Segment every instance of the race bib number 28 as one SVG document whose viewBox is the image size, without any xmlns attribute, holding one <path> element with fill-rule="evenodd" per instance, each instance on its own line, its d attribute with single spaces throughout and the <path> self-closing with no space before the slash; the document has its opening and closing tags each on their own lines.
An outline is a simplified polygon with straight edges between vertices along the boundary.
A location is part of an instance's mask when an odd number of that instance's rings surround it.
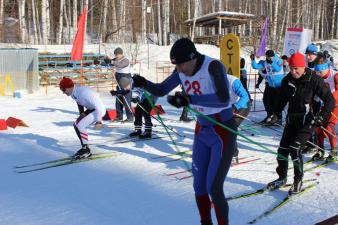
<svg viewBox="0 0 338 225">
<path fill-rule="evenodd" d="M 200 83 L 197 81 L 193 81 L 191 84 L 189 80 L 186 80 L 184 84 L 185 84 L 186 89 L 186 93 L 189 94 L 201 95 L 202 93 L 200 89 L 201 87 Z"/>
</svg>

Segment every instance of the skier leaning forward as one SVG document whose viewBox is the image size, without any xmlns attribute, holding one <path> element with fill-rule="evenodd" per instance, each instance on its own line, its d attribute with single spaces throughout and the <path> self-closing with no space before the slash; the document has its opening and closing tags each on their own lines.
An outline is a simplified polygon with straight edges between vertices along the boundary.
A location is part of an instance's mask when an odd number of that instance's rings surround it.
<svg viewBox="0 0 338 225">
<path fill-rule="evenodd" d="M 86 86 L 76 86 L 70 78 L 63 77 L 59 85 L 61 91 L 68 96 L 71 96 L 77 103 L 80 115 L 74 124 L 74 128 L 79 139 L 81 143 L 82 147 L 79 151 L 78 150 L 72 158 L 77 159 L 85 158 L 91 156 L 90 150 L 88 146 L 88 138 L 87 127 L 95 122 L 95 129 L 102 129 L 102 119 L 106 113 L 106 109 L 99 97 L 98 93 L 95 92 Z M 83 109 L 86 108 L 86 110 Z"/>
<path fill-rule="evenodd" d="M 281 187 L 286 183 L 288 167 L 288 160 L 286 159 L 290 155 L 293 161 L 294 167 L 294 182 L 289 191 L 289 195 L 301 192 L 303 173 L 303 161 L 301 153 L 301 148 L 304 146 L 311 136 L 315 128 L 321 126 L 330 116 L 330 114 L 336 104 L 329 88 L 325 85 L 324 80 L 309 69 L 306 66 L 305 56 L 299 52 L 297 52 L 291 56 L 289 62 L 291 71 L 282 81 L 281 100 L 279 104 L 276 108 L 272 119 L 276 121 L 279 119 L 276 115 L 281 112 L 287 103 L 289 103 L 288 109 L 288 113 L 285 126 L 278 150 L 277 160 L 278 164 L 276 171 L 279 176 L 277 180 L 273 181 L 268 184 L 268 188 L 273 189 Z M 315 94 L 321 99 L 324 104 L 320 111 L 317 115 L 313 115 L 313 109 L 312 107 Z"/>
<path fill-rule="evenodd" d="M 238 130 L 233 116 L 231 104 L 229 102 L 229 83 L 226 77 L 226 69 L 220 61 L 198 53 L 194 45 L 189 39 L 184 38 L 178 40 L 173 46 L 170 53 L 171 62 L 176 65 L 176 71 L 160 84 L 155 84 L 140 76 L 133 76 L 135 86 L 142 87 L 154 95 L 159 96 L 164 96 L 180 84 L 182 83 L 185 93 L 177 93 L 173 96 L 168 96 L 168 102 L 177 107 L 191 106 L 200 112 L 234 130 Z M 214 204 L 217 220 L 219 225 L 228 225 L 228 204 L 224 195 L 223 188 L 224 181 L 230 167 L 235 147 L 236 135 L 198 115 L 195 130 L 192 160 L 193 158 L 192 169 L 194 181 L 194 191 L 202 225 L 211 225 L 211 204 L 210 195 Z"/>
</svg>

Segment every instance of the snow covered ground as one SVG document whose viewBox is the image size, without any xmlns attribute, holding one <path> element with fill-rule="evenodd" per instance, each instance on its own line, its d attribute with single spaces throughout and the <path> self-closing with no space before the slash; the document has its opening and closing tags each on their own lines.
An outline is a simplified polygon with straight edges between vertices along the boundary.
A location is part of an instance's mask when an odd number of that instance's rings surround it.
<svg viewBox="0 0 338 225">
<path fill-rule="evenodd" d="M 169 157 L 153 159 L 157 156 L 173 153 L 175 149 L 169 138 L 126 143 L 114 145 L 114 140 L 130 132 L 133 128 L 105 128 L 99 131 L 90 128 L 91 143 L 104 144 L 91 146 L 94 153 L 110 152 L 122 152 L 115 157 L 90 161 L 24 174 L 15 173 L 14 166 L 51 160 L 71 155 L 80 147 L 72 125 L 77 116 L 77 108 L 75 102 L 55 88 L 50 90 L 47 97 L 43 92 L 24 96 L 20 100 L 9 97 L 0 97 L 1 106 L 0 119 L 12 116 L 22 119 L 28 124 L 28 128 L 19 127 L 0 132 L 0 176 L 2 180 L 0 184 L 0 225 L 67 225 L 184 225 L 200 224 L 195 203 L 191 177 L 180 181 L 175 178 L 187 176 L 188 172 L 170 176 L 165 175 L 186 169 L 186 164 L 181 161 L 165 162 Z M 319 185 L 288 203 L 271 215 L 261 220 L 256 224 L 312 224 L 337 214 L 338 185 L 337 176 L 338 165 L 334 164 L 305 174 L 305 179 L 318 177 Z M 275 156 L 239 137 L 240 157 L 261 158 L 257 161 L 232 167 L 224 185 L 225 196 L 231 196 L 263 187 L 268 182 L 276 178 L 274 171 L 276 166 Z M 286 194 L 286 189 L 258 196 L 230 201 L 230 224 L 245 224 L 269 208 Z M 165 120 L 166 124 L 187 137 L 181 138 L 172 133 L 180 152 L 191 148 L 194 124 Z M 251 132 L 243 131 L 242 133 L 276 151 L 281 133 L 265 128 L 257 127 L 255 136 L 251 136 Z M 165 119 L 177 119 L 181 111 L 169 106 L 164 99 L 159 99 L 166 112 Z M 113 108 L 114 100 L 106 93 L 100 93 L 107 107 Z M 261 112 L 251 112 L 250 118 L 257 121 L 265 115 Z M 165 135 L 165 131 L 155 126 L 156 135 Z M 289 173 L 289 180 L 291 183 L 293 174 Z M 186 159 L 190 167 L 191 159 Z"/>
</svg>

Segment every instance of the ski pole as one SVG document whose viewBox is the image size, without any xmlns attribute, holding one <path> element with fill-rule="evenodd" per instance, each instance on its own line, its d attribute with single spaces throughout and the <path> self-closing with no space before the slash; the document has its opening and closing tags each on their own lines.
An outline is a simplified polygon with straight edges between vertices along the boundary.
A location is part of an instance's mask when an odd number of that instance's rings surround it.
<svg viewBox="0 0 338 225">
<path fill-rule="evenodd" d="M 322 126 L 319 127 L 327 133 L 334 138 L 336 138 L 336 135 L 335 135 L 331 132 Z"/>
<path fill-rule="evenodd" d="M 160 115 L 159 114 L 158 110 L 155 106 L 151 99 L 150 98 L 149 94 L 144 89 L 144 94 L 147 100 L 151 106 L 154 110 L 158 118 L 160 123 L 165 129 L 170 139 L 174 146 L 176 152 L 180 152 L 177 145 L 167 128 L 164 124 L 164 123 Z M 190 169 L 189 165 L 188 164 L 185 160 L 182 160 L 182 161 L 184 164 L 186 168 L 186 169 Z"/>
<path fill-rule="evenodd" d="M 251 143 L 256 145 L 269 152 L 276 155 L 285 160 L 294 162 L 288 159 L 288 158 L 275 152 L 262 144 L 253 140 L 242 134 L 219 122 L 212 118 L 194 109 L 189 106 L 187 106 L 189 110 L 190 110 L 196 114 L 203 117 L 209 121 L 215 124 L 220 126 L 226 130 L 238 135 L 245 139 Z M 300 164 L 295 162 L 294 163 L 298 166 L 300 171 L 303 171 Z"/>
<path fill-rule="evenodd" d="M 315 147 L 323 151 L 324 151 L 326 150 L 321 147 L 308 140 L 305 142 L 313 146 L 314 147 Z M 285 128 L 284 126 L 277 123 L 275 123 L 276 125 L 280 127 Z"/>
<path fill-rule="evenodd" d="M 181 137 L 187 137 L 184 135 L 180 134 L 173 129 L 174 128 L 168 127 L 168 126 L 164 124 L 164 126 L 170 130 L 177 135 Z M 141 106 L 142 105 L 138 103 L 137 105 L 141 107 L 140 108 L 145 112 L 149 114 L 149 112 L 148 112 L 144 109 L 145 108 Z M 117 97 L 116 99 L 123 105 L 123 102 Z M 157 118 L 151 115 L 151 117 L 161 123 Z M 145 125 L 144 122 L 143 124 Z M 126 99 L 125 100 L 126 102 Z"/>
<path fill-rule="evenodd" d="M 319 146 L 308 140 L 306 143 L 310 144 L 310 145 L 324 151 L 326 150 L 324 149 Z M 245 117 L 246 119 L 254 123 L 255 124 L 260 124 L 256 121 L 254 121 L 246 117 Z M 271 129 L 277 132 L 282 133 L 281 131 L 273 129 L 273 128 L 267 126 L 267 128 Z M 284 126 L 277 123 L 274 124 L 282 128 L 286 128 Z M 242 115 L 237 115 L 240 116 Z"/>
<path fill-rule="evenodd" d="M 154 119 L 160 123 L 162 123 L 158 120 L 160 119 L 158 119 L 152 115 L 151 116 L 149 111 L 148 113 L 147 110 L 143 107 L 142 106 L 140 103 L 137 103 L 138 107 L 139 105 L 141 109 L 148 114 Z M 177 132 L 172 128 L 164 124 L 161 125 L 163 125 L 177 135 L 181 137 L 185 137 L 185 135 L 182 135 Z"/>
<path fill-rule="evenodd" d="M 123 98 L 125 102 L 128 107 L 128 108 L 133 115 L 134 115 L 133 111 L 132 111 L 131 107 L 128 103 L 124 95 L 122 95 Z M 120 87 L 118 88 L 122 90 L 115 76 L 113 76 L 117 84 L 117 86 Z M 116 97 L 122 105 L 124 105 L 118 97 L 116 95 Z"/>
</svg>

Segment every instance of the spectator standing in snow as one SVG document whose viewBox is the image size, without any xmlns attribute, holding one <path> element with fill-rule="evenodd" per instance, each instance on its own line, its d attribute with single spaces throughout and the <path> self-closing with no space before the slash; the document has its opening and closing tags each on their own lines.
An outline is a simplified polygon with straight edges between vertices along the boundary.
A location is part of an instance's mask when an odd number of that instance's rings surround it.
<svg viewBox="0 0 338 225">
<path fill-rule="evenodd" d="M 283 63 L 274 52 L 273 50 L 267 50 L 265 56 L 266 54 L 266 60 L 261 60 L 257 63 L 255 60 L 255 56 L 252 54 L 250 57 L 252 61 L 252 68 L 255 69 L 261 70 L 261 74 L 266 80 L 268 84 L 265 89 L 266 89 L 263 97 L 263 101 L 267 103 L 265 103 L 267 114 L 267 116 L 262 122 L 263 125 L 272 125 L 269 117 L 273 114 L 273 109 L 278 102 L 279 103 L 281 82 L 285 75 L 283 69 Z M 282 111 L 278 116 L 278 123 L 281 124 L 282 122 Z"/>
<path fill-rule="evenodd" d="M 333 55 L 332 57 L 326 49 L 324 52 L 323 50 L 323 53 L 326 58 L 327 62 L 332 69 L 336 70 L 334 63 L 334 60 Z"/>
<path fill-rule="evenodd" d="M 316 60 L 318 52 L 318 47 L 314 44 L 313 43 L 308 45 L 305 52 L 307 61 L 307 67 L 311 69 L 312 70 L 314 70 Z"/>
<path fill-rule="evenodd" d="M 64 77 L 59 84 L 60 90 L 68 96 L 71 96 L 77 103 L 80 115 L 74 124 L 74 128 L 82 146 L 80 150 L 75 153 L 74 159 L 78 159 L 85 158 L 91 156 L 90 150 L 88 146 L 88 138 L 87 127 L 95 122 L 95 129 L 102 129 L 102 117 L 106 114 L 106 109 L 99 97 L 98 93 L 95 92 L 86 86 L 76 86 L 70 78 Z M 86 110 L 83 109 L 86 108 Z"/>
<path fill-rule="evenodd" d="M 284 54 L 281 58 L 283 61 L 283 70 L 285 75 L 287 75 L 290 71 L 288 60 L 288 57 L 285 55 Z"/>
<path fill-rule="evenodd" d="M 151 105 L 145 96 L 144 91 L 140 88 L 135 88 L 131 79 L 124 77 L 120 78 L 121 89 L 113 90 L 110 92 L 113 96 L 120 95 L 125 95 L 132 91 L 132 102 L 137 103 L 135 110 L 135 117 L 134 124 L 135 128 L 134 132 L 129 134 L 130 137 L 138 137 L 142 139 L 152 138 L 152 128 L 153 126 L 150 113 L 152 109 Z M 145 130 L 142 134 L 142 117 L 145 121 Z M 153 105 L 156 101 L 155 96 L 149 95 Z"/>
<path fill-rule="evenodd" d="M 176 65 L 176 71 L 161 83 L 155 84 L 140 76 L 133 76 L 135 86 L 144 88 L 151 93 L 157 96 L 163 96 L 167 94 L 176 87 L 181 84 L 186 92 L 182 93 L 177 93 L 173 96 L 168 96 L 168 102 L 176 107 L 184 107 L 190 104 L 194 109 L 227 126 L 234 130 L 237 130 L 230 103 L 229 92 L 230 85 L 226 77 L 226 71 L 224 66 L 220 61 L 201 54 L 197 51 L 194 44 L 188 38 L 182 38 L 175 42 L 170 51 L 170 58 L 172 63 Z M 228 204 L 223 191 L 224 180 L 229 170 L 232 161 L 236 140 L 236 135 L 211 122 L 199 114 L 196 124 L 193 147 L 193 157 L 192 170 L 194 181 L 194 191 L 202 225 L 211 225 L 211 198 L 215 209 L 218 225 L 228 225 Z"/>
<path fill-rule="evenodd" d="M 246 59 L 242 58 L 240 60 L 240 80 L 249 97 L 250 101 L 252 102 L 251 96 L 248 90 L 247 81 L 247 71 L 245 67 L 245 60 Z"/>
<path fill-rule="evenodd" d="M 114 50 L 115 59 L 112 59 L 112 64 L 115 68 L 116 74 L 115 72 L 115 76 L 117 83 L 117 90 L 122 89 L 121 85 L 120 80 L 123 77 L 130 79 L 131 79 L 130 66 L 129 60 L 123 55 L 123 50 L 119 47 Z M 126 94 L 122 96 L 123 95 L 117 95 L 116 98 L 116 108 L 117 116 L 116 121 L 121 122 L 123 121 L 123 109 L 125 110 L 127 118 L 124 122 L 133 122 L 133 113 L 131 107 L 131 103 L 132 93 L 130 92 Z"/>
</svg>

